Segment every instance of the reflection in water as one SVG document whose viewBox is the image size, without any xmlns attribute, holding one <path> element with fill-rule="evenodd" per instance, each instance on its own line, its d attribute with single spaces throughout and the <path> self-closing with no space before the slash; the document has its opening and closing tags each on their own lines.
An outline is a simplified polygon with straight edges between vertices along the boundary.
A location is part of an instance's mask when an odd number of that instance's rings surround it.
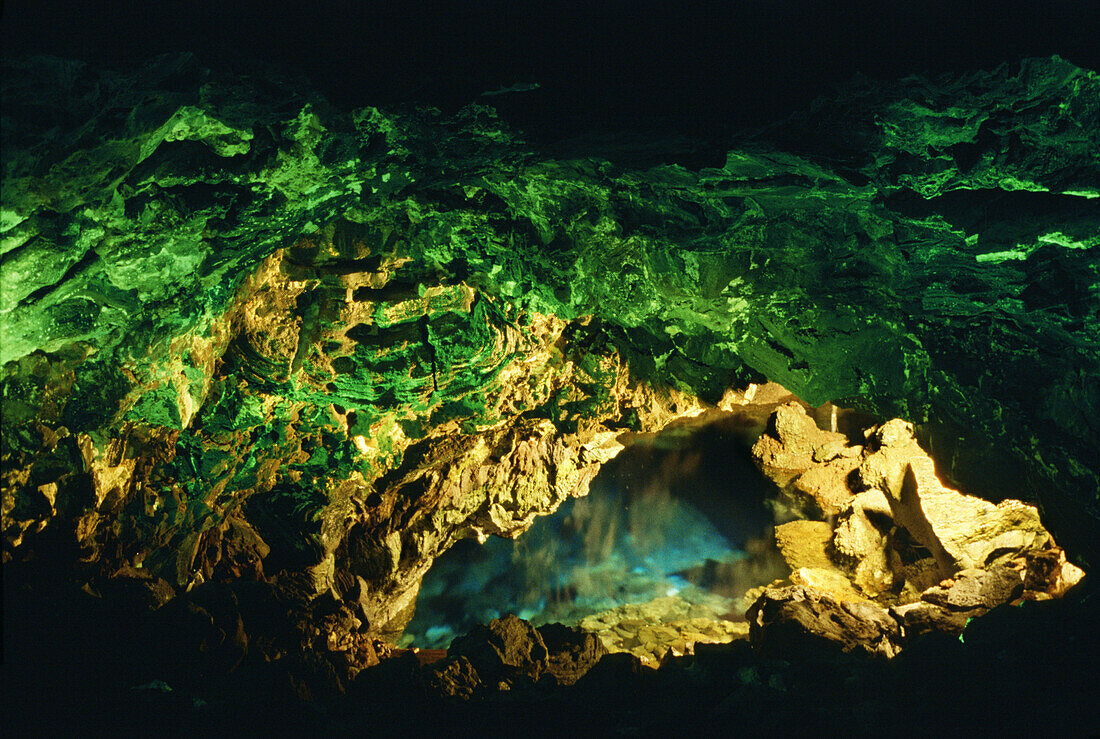
<svg viewBox="0 0 1100 739">
<path fill-rule="evenodd" d="M 421 647 L 444 648 L 455 635 L 510 611 L 539 624 L 556 621 L 575 625 L 588 615 L 630 604 L 673 596 L 718 617 L 737 618 L 743 613 L 740 599 L 747 590 L 787 574 L 770 544 L 773 517 L 765 501 L 776 489 L 753 465 L 748 450 L 760 429 L 728 415 L 708 424 L 685 426 L 634 442 L 601 470 L 587 497 L 566 502 L 555 515 L 538 519 L 532 529 L 515 541 L 492 538 L 483 545 L 464 540 L 438 560 L 424 580 L 415 615 L 401 643 Z"/>
</svg>

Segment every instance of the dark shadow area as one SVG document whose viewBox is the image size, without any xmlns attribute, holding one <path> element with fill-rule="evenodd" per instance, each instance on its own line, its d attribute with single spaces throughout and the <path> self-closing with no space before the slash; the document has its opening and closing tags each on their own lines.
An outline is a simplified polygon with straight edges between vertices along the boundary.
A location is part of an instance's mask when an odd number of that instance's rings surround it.
<svg viewBox="0 0 1100 739">
<path fill-rule="evenodd" d="M 1100 53 L 1095 42 L 1097 6 L 1072 0 L 1009 1 L 987 6 L 938 0 L 913 4 L 849 0 L 827 4 L 796 0 L 764 2 L 608 2 L 585 5 L 543 1 L 405 2 L 318 0 L 276 4 L 261 0 L 178 2 L 18 0 L 5 3 L 2 36 L 6 56 L 46 53 L 123 67 L 165 52 L 194 51 L 205 65 L 223 68 L 243 62 L 278 66 L 307 77 L 336 104 L 347 108 L 415 100 L 454 110 L 488 92 L 522 83 L 540 85 L 536 90 L 481 98 L 503 108 L 508 118 L 537 138 L 557 139 L 595 130 L 676 130 L 693 135 L 724 136 L 733 128 L 764 124 L 796 110 L 856 73 L 885 78 L 996 66 L 1023 57 L 1059 54 L 1084 67 L 1100 67 Z"/>
<path fill-rule="evenodd" d="M 913 192 L 902 190 L 886 198 L 885 203 L 889 209 L 911 218 L 927 218 L 937 215 L 968 234 L 979 234 L 978 252 L 988 251 L 995 247 L 1008 248 L 1031 242 L 1047 231 L 1064 232 L 1066 237 L 1083 239 L 1092 236 L 1100 220 L 1095 204 L 1079 196 L 1043 192 L 988 190 L 955 190 L 928 200 Z"/>
<path fill-rule="evenodd" d="M 655 670 L 637 665 L 627 654 L 606 657 L 572 688 L 533 683 L 463 701 L 432 695 L 423 684 L 427 672 L 411 652 L 364 671 L 342 691 L 325 690 L 317 667 L 308 680 L 289 681 L 281 664 L 240 664 L 227 675 L 223 650 L 210 656 L 191 642 L 203 634 L 149 628 L 164 625 L 148 615 L 135 624 L 116 608 L 85 592 L 35 582 L 36 598 L 11 600 L 31 584 L 5 575 L 3 706 L 0 723 L 7 736 L 250 736 L 350 735 L 355 734 L 458 736 L 692 736 L 738 732 L 760 736 L 980 735 L 1094 736 L 1100 728 L 1100 715 L 1094 696 L 1096 659 L 1100 652 L 1096 630 L 1098 597 L 1088 580 L 1061 600 L 1002 607 L 973 623 L 961 639 L 932 635 L 919 639 L 892 661 L 871 661 L 834 653 L 797 664 L 758 658 L 747 643 L 708 646 Z M 173 661 L 153 658 L 167 648 L 176 649 L 176 671 L 164 668 Z M 217 609 L 209 598 L 194 615 Z M 241 612 L 249 609 L 244 598 L 237 597 Z"/>
</svg>

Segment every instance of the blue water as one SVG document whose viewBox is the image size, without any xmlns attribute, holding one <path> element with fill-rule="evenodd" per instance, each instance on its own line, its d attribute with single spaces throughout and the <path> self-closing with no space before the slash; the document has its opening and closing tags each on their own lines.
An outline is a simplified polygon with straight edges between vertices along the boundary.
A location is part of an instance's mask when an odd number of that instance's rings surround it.
<svg viewBox="0 0 1100 739">
<path fill-rule="evenodd" d="M 400 644 L 431 648 L 446 647 L 452 638 L 476 625 L 511 612 L 538 624 L 556 620 L 569 621 L 610 608 L 676 594 L 692 586 L 684 573 L 711 561 L 728 562 L 744 557 L 745 541 L 768 536 L 773 520 L 764 500 L 775 488 L 753 467 L 747 451 L 752 439 L 716 426 L 690 434 L 666 435 L 630 446 L 601 470 L 586 497 L 565 502 L 554 515 L 538 518 L 530 530 L 514 541 L 492 537 L 483 545 L 464 540 L 438 559 L 424 580 L 415 615 Z"/>
</svg>

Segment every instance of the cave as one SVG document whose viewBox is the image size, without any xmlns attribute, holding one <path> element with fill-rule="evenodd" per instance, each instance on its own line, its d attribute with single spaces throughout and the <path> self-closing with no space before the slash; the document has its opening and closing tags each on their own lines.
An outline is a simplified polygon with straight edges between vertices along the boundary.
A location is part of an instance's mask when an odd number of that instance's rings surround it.
<svg viewBox="0 0 1100 739">
<path fill-rule="evenodd" d="M 613 642 L 622 641 L 609 631 L 645 603 L 652 614 L 641 619 L 648 624 L 674 622 L 673 630 L 684 631 L 690 618 L 705 619 L 715 631 L 708 638 L 721 639 L 736 632 L 745 612 L 739 600 L 751 589 L 780 579 L 788 573 L 772 540 L 775 521 L 784 519 L 776 485 L 752 463 L 751 449 L 778 397 L 794 397 L 777 388 L 766 403 L 744 408 L 742 413 L 719 410 L 679 421 L 657 432 L 629 439 L 621 452 L 600 467 L 585 496 L 566 501 L 553 514 L 539 518 L 517 539 L 464 540 L 436 559 L 422 582 L 415 614 L 397 645 L 428 649 L 446 649 L 454 637 L 510 612 L 538 627 L 548 623 L 576 623 L 603 615 L 608 624 L 599 629 Z M 667 630 L 663 641 L 635 651 L 643 661 L 657 666 L 670 646 L 687 640 Z"/>
<path fill-rule="evenodd" d="M 1100 472 L 1100 78 L 1095 10 L 1064 0 L 998 3 L 995 11 L 936 1 L 895 8 L 864 3 L 597 4 L 583 12 L 558 3 L 310 3 L 274 12 L 269 2 L 7 2 L 3 19 L 0 227 L 0 522 L 3 576 L 2 698 L 4 735 L 379 735 L 1022 734 L 1084 736 L 1100 733 L 1096 693 Z"/>
</svg>

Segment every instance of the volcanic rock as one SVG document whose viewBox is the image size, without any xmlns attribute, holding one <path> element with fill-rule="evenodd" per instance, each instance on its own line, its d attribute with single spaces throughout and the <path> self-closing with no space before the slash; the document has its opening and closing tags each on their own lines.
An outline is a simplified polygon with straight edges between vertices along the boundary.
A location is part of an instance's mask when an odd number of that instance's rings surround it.
<svg viewBox="0 0 1100 739">
<path fill-rule="evenodd" d="M 732 621 L 725 617 L 732 606 L 729 600 L 709 593 L 701 602 L 693 603 L 679 597 L 661 597 L 642 603 L 625 605 L 585 617 L 580 624 L 580 628 L 597 636 L 610 654 L 630 653 L 648 667 L 657 667 L 667 655 L 680 656 L 693 653 L 696 644 L 725 643 L 747 636 L 747 624 L 741 621 Z"/>
<path fill-rule="evenodd" d="M 1026 572 L 1024 585 L 1026 597 L 1033 600 L 1042 599 L 1046 597 L 1059 598 L 1081 581 L 1084 576 L 1084 571 L 1066 560 L 1065 551 L 1059 547 L 1053 547 L 1049 549 L 1028 552 L 1023 559 Z"/>
<path fill-rule="evenodd" d="M 609 652 L 596 635 L 577 628 L 570 628 L 560 624 L 547 624 L 536 629 L 545 643 L 548 653 L 547 664 L 545 674 L 550 676 L 560 685 L 573 685 Z"/>
<path fill-rule="evenodd" d="M 486 691 L 494 692 L 533 687 L 542 678 L 542 682 L 558 686 L 573 685 L 595 666 L 608 652 L 595 634 L 557 624 L 548 624 L 537 629 L 512 614 L 478 627 L 453 641 L 444 659 L 422 666 L 420 681 L 430 694 L 467 700 Z"/>
<path fill-rule="evenodd" d="M 469 700 L 480 690 L 484 687 L 476 670 L 466 656 L 458 655 L 435 663 L 422 669 L 422 679 L 426 688 L 432 693 L 460 700 Z"/>
<path fill-rule="evenodd" d="M 831 534 L 831 550 L 836 560 L 848 566 L 852 582 L 868 597 L 874 597 L 890 590 L 894 583 L 894 576 L 890 566 L 888 554 L 888 535 L 893 525 L 892 512 L 885 497 L 879 490 L 860 492 L 852 498 L 848 506 L 839 515 L 835 529 Z"/>
<path fill-rule="evenodd" d="M 626 433 L 654 431 L 745 382 L 778 381 L 811 405 L 848 397 L 883 417 L 928 418 L 927 428 L 954 430 L 964 461 L 992 449 L 998 461 L 949 468 L 990 497 L 1036 491 L 1059 539 L 1076 556 L 1096 556 L 1099 388 L 1096 273 L 1099 76 L 1055 57 L 939 80 L 909 79 L 889 88 L 869 84 L 799 124 L 797 154 L 771 149 L 761 140 L 729 151 L 720 167 L 615 164 L 576 142 L 551 157 L 529 145 L 482 104 L 448 115 L 433 109 L 340 111 L 301 84 L 273 75 L 227 75 L 204 69 L 189 55 L 168 55 L 121 73 L 51 57 L 4 61 L 0 396 L 0 534 L 5 577 L 29 584 L 17 597 L 32 598 L 57 577 L 144 609 L 177 592 L 154 616 L 178 625 L 184 655 L 208 649 L 184 681 L 195 685 L 290 649 L 314 698 L 354 647 L 353 631 L 394 637 L 413 609 L 420 577 L 460 537 L 515 536 L 587 486 Z M 900 420 L 858 451 L 792 408 L 783 411 L 758 451 L 779 466 L 793 465 L 800 505 L 819 518 L 842 508 L 850 455 L 869 454 L 858 471 L 863 484 L 888 496 L 895 525 L 935 554 L 942 576 L 1047 550 L 1049 539 L 1030 507 L 947 495 L 910 449 Z M 228 580 L 265 586 L 288 628 L 278 639 L 252 624 L 244 587 L 219 590 Z M 1056 558 L 1028 570 L 1031 585 L 1062 593 L 1078 574 Z M 926 571 L 908 553 L 893 570 L 908 588 Z M 109 580 L 129 568 L 147 571 L 150 579 L 123 576 L 114 595 Z M 844 547 L 872 541 L 853 523 Z"/>
<path fill-rule="evenodd" d="M 784 559 L 793 571 L 803 567 L 816 568 L 832 568 L 833 564 L 826 551 L 833 534 L 833 527 L 827 522 L 798 520 L 782 524 L 775 529 L 775 537 L 776 543 Z"/>
<path fill-rule="evenodd" d="M 801 471 L 808 469 L 817 461 L 835 458 L 845 446 L 843 435 L 821 430 L 798 402 L 789 402 L 777 408 L 770 421 L 768 431 L 754 444 L 753 455 L 765 465 L 783 470 Z"/>
<path fill-rule="evenodd" d="M 966 627 L 971 619 L 986 612 L 982 610 L 953 610 L 922 601 L 918 601 L 891 608 L 890 612 L 900 624 L 907 644 L 914 638 L 928 634 L 936 634 L 958 636 Z"/>
<path fill-rule="evenodd" d="M 752 447 L 752 455 L 764 472 L 779 484 L 787 497 L 786 505 L 802 517 L 823 518 L 834 516 L 845 507 L 852 494 L 848 478 L 859 465 L 861 448 L 848 445 L 844 434 L 821 430 L 802 404 L 792 401 L 778 407 L 770 418 L 766 430 Z"/>
<path fill-rule="evenodd" d="M 794 570 L 788 579 L 792 584 L 801 585 L 814 590 L 828 593 L 840 601 L 855 600 L 864 600 L 864 594 L 854 587 L 852 581 L 837 567 L 833 566 L 828 568 L 813 568 L 805 567 Z"/>
<path fill-rule="evenodd" d="M 849 481 L 850 474 L 859 466 L 859 447 L 845 447 L 846 455 L 826 460 L 824 464 L 815 465 L 798 476 L 793 483 L 793 487 L 805 502 L 806 511 L 817 517 L 827 518 L 838 515 L 848 504 L 853 493 Z"/>
<path fill-rule="evenodd" d="M 861 595 L 843 571 L 838 568 L 829 554 L 833 532 L 832 526 L 828 522 L 796 520 L 778 526 L 775 530 L 776 544 L 792 572 L 789 579 L 793 583 L 829 593 L 840 600 L 859 599 Z"/>
<path fill-rule="evenodd" d="M 1024 586 L 1023 573 L 1011 567 L 1002 564 L 986 569 L 967 569 L 959 571 L 950 579 L 938 586 L 926 590 L 922 595 L 923 601 L 954 610 L 990 609 L 1018 598 L 1022 594 Z"/>
<path fill-rule="evenodd" d="M 820 570 L 817 581 L 798 574 L 799 582 L 844 593 L 845 583 L 823 573 L 840 565 L 846 569 L 848 578 L 868 597 L 877 597 L 899 587 L 911 597 L 960 569 L 987 568 L 1025 554 L 1046 550 L 1054 544 L 1033 507 L 1012 499 L 996 504 L 946 488 L 936 477 L 933 459 L 918 445 L 912 424 L 896 418 L 864 431 L 868 443 L 833 450 L 830 454 L 805 457 L 807 431 L 801 435 L 787 433 L 793 449 L 789 455 L 775 445 L 778 436 L 755 447 L 757 454 L 771 455 L 768 459 L 790 459 L 802 454 L 801 461 L 812 466 L 803 475 L 826 468 L 834 458 L 849 459 L 854 473 L 852 477 L 862 492 L 848 496 L 834 523 L 793 521 L 776 528 L 776 541 L 792 569 Z M 790 428 L 793 419 L 800 419 L 800 429 L 813 422 L 793 404 L 776 410 L 772 426 Z M 936 568 L 932 569 L 916 551 L 916 545 L 931 553 Z"/>
<path fill-rule="evenodd" d="M 945 577 L 960 569 L 990 566 L 1028 551 L 1046 548 L 1053 541 L 1040 522 L 1037 509 L 1017 501 L 1008 500 L 995 504 L 944 487 L 937 478 L 933 461 L 917 444 L 910 425 L 895 420 L 885 424 L 872 434 L 872 440 L 878 447 L 860 464 L 859 475 L 862 483 L 885 494 L 896 522 L 907 529 L 911 535 L 931 552 Z"/>
<path fill-rule="evenodd" d="M 829 593 L 799 585 L 768 589 L 746 614 L 750 624 L 750 639 L 755 649 L 763 656 L 777 659 L 798 660 L 841 653 L 873 657 L 892 657 L 900 650 L 901 632 L 897 623 L 884 608 L 864 600 L 838 600 Z"/>
<path fill-rule="evenodd" d="M 924 591 L 920 601 L 895 607 L 890 610 L 902 625 L 907 640 L 928 632 L 941 632 L 958 636 L 965 628 L 970 620 L 984 615 L 997 606 L 1016 601 L 1024 592 L 1024 573 L 1018 569 L 1004 564 L 998 564 L 988 569 L 971 569 L 959 571 L 954 577 Z"/>
<path fill-rule="evenodd" d="M 175 598 L 157 612 L 151 621 L 149 649 L 154 662 L 166 666 L 173 682 L 179 681 L 186 685 L 195 685 L 221 679 L 236 669 L 249 651 L 249 640 L 242 618 L 237 597 L 230 586 L 223 584 L 210 584 L 182 597 Z"/>
<path fill-rule="evenodd" d="M 624 690 L 624 686 L 638 687 L 652 685 L 655 681 L 655 671 L 648 667 L 635 655 L 623 652 L 609 654 L 603 658 L 576 683 L 577 689 L 596 698 L 619 694 Z"/>
<path fill-rule="evenodd" d="M 536 682 L 548 668 L 548 650 L 541 634 L 527 622 L 510 614 L 487 624 L 476 627 L 469 633 L 454 640 L 448 650 L 448 659 L 466 658 L 484 684 L 495 686 L 501 683 L 510 684 L 525 681 Z"/>
<path fill-rule="evenodd" d="M 132 567 L 123 567 L 97 588 L 99 594 L 128 616 L 133 617 L 142 615 L 158 609 L 176 596 L 176 590 L 167 582 L 144 570 Z"/>
<path fill-rule="evenodd" d="M 1023 596 L 1048 599 L 1079 579 L 1079 570 L 1068 563 L 1040 523 L 1035 508 L 1010 499 L 997 505 L 945 488 L 935 476 L 933 462 L 917 443 L 912 425 L 897 418 L 866 430 L 867 444 L 848 447 L 861 491 L 850 498 L 834 522 L 797 520 L 776 527 L 775 542 L 792 571 L 788 581 L 800 590 L 775 585 L 753 592 L 758 599 L 750 608 L 753 644 L 765 644 L 767 630 L 777 627 L 782 639 L 822 638 L 846 645 L 855 633 L 872 639 L 870 652 L 883 653 L 899 649 L 912 638 L 932 631 L 959 635 L 970 620 Z M 881 608 L 864 599 L 876 599 L 895 604 L 890 611 L 902 631 L 882 631 Z M 848 636 L 832 633 L 827 610 L 838 603 L 852 604 L 844 617 L 836 616 Z M 808 599 L 806 593 L 829 594 L 829 602 Z M 820 455 L 810 463 L 822 468 L 830 455 Z M 791 437 L 796 450 L 805 447 L 799 437 Z M 850 620 L 858 616 L 869 622 L 857 627 Z M 788 408 L 782 412 L 789 418 L 798 415 Z M 884 643 L 877 629 L 890 635 Z"/>
</svg>

